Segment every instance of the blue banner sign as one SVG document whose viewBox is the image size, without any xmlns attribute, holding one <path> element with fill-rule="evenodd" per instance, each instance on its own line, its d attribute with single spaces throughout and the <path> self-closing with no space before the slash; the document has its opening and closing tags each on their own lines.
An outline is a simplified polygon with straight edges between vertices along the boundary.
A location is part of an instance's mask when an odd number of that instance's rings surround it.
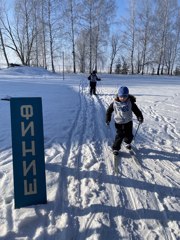
<svg viewBox="0 0 180 240">
<path fill-rule="evenodd" d="M 34 98 L 10 98 L 11 112 L 12 143 L 13 157 L 14 188 L 15 208 L 19 208 L 31 205 L 47 203 L 45 171 L 44 150 L 43 122 L 42 111 L 42 102 L 41 98 L 36 97 Z"/>
</svg>

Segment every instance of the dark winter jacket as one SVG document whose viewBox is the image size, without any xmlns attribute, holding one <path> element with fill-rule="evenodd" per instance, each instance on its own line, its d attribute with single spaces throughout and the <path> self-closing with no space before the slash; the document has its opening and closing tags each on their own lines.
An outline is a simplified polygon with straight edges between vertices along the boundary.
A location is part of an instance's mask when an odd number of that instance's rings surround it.
<svg viewBox="0 0 180 240">
<path fill-rule="evenodd" d="M 131 121 L 132 121 L 132 114 L 133 112 L 136 116 L 138 120 L 138 121 L 143 122 L 143 117 L 142 113 L 135 103 L 136 102 L 136 98 L 132 95 L 129 95 L 129 96 L 126 102 L 121 102 L 118 97 L 116 97 L 107 110 L 106 115 L 106 123 L 109 123 L 111 120 L 112 113 L 114 112 L 114 119 L 117 124 L 125 124 Z"/>
<path fill-rule="evenodd" d="M 101 79 L 97 77 L 96 73 L 91 73 L 91 74 L 88 78 L 89 81 L 90 79 L 90 82 L 95 82 L 96 84 L 96 82 L 101 80 Z"/>
</svg>

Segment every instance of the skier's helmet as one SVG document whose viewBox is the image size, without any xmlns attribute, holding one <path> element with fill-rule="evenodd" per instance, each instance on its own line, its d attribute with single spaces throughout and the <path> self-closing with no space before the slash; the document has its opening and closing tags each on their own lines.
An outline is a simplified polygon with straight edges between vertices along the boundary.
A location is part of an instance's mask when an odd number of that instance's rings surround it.
<svg viewBox="0 0 180 240">
<path fill-rule="evenodd" d="M 96 74 L 97 73 L 96 70 L 92 70 L 94 71 L 91 73 Z"/>
<path fill-rule="evenodd" d="M 119 88 L 118 93 L 118 97 L 128 97 L 129 93 L 129 89 L 125 86 L 123 86 Z"/>
</svg>

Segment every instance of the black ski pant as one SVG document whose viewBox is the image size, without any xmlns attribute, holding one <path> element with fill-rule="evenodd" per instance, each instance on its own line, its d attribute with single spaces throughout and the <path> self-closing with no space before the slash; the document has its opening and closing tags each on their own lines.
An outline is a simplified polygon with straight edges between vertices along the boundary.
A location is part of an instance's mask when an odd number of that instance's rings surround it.
<svg viewBox="0 0 180 240">
<path fill-rule="evenodd" d="M 90 92 L 91 96 L 92 94 L 96 94 L 96 82 L 90 82 Z"/>
<path fill-rule="evenodd" d="M 122 141 L 124 140 L 125 143 L 130 144 L 132 142 L 133 138 L 133 132 L 132 134 L 133 128 L 133 122 L 131 121 L 125 124 L 119 124 L 115 123 L 116 133 L 115 139 L 112 147 L 113 150 L 118 150 L 118 151 L 120 150 Z"/>
</svg>

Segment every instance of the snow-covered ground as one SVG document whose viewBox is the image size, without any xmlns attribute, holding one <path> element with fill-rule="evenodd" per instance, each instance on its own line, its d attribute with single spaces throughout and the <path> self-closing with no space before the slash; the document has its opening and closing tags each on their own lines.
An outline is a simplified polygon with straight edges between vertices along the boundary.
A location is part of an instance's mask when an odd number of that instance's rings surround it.
<svg viewBox="0 0 180 240">
<path fill-rule="evenodd" d="M 98 96 L 89 96 L 87 76 L 83 75 L 65 75 L 64 81 L 61 75 L 52 74 L 42 69 L 23 67 L 0 70 L 0 99 L 8 95 L 14 97 L 42 97 L 43 106 L 44 136 L 46 171 L 47 193 L 48 203 L 44 205 L 38 205 L 14 210 L 12 149 L 11 145 L 10 110 L 9 102 L 0 101 L 0 225 L 0 239 L 16 240 L 96 240 L 143 239 L 174 240 L 180 238 L 180 118 L 180 78 L 176 77 L 99 75 L 102 80 L 97 87 Z M 130 93 L 136 96 L 138 105 L 143 113 L 145 121 L 140 127 L 134 143 L 136 147 L 137 157 L 143 166 L 137 165 L 123 146 L 119 168 L 119 176 L 113 175 L 113 157 L 111 151 L 111 147 L 115 134 L 114 124 L 113 120 L 108 128 L 105 123 L 105 114 L 108 106 L 112 101 L 120 85 L 125 85 L 129 87 Z M 137 127 L 137 122 L 134 116 L 134 132 Z"/>
</svg>

